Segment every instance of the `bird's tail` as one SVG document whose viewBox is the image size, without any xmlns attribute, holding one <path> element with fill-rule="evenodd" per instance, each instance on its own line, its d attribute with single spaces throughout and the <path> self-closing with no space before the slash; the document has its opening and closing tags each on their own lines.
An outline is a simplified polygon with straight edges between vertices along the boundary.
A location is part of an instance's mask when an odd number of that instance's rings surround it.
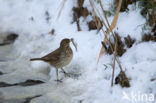
<svg viewBox="0 0 156 103">
<path fill-rule="evenodd" d="M 34 58 L 30 59 L 30 61 L 40 60 L 44 60 L 41 58 Z"/>
</svg>

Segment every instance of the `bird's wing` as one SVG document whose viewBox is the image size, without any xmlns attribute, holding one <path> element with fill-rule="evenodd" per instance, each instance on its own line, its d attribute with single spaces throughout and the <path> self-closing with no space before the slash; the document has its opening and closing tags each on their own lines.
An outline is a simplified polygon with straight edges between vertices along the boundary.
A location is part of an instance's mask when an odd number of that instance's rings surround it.
<svg viewBox="0 0 156 103">
<path fill-rule="evenodd" d="M 61 53 L 59 48 L 54 51 L 48 54 L 41 58 L 46 61 L 52 61 L 50 60 L 57 61 L 60 57 L 60 53 Z"/>
</svg>

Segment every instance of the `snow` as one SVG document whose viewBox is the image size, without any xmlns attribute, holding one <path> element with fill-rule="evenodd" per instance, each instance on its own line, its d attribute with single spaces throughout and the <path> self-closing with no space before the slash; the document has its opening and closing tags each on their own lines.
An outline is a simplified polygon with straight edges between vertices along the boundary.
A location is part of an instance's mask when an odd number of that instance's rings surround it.
<svg viewBox="0 0 156 103">
<path fill-rule="evenodd" d="M 134 37 L 137 41 L 141 41 L 142 33 L 141 35 L 143 25 L 144 25 L 146 21 L 147 20 L 143 19 L 144 18 L 140 16 L 140 10 L 138 9 L 136 10 L 130 9 L 130 12 L 126 13 L 127 12 L 120 13 L 119 18 L 119 20 L 116 27 L 118 27 L 119 31 L 118 29 L 119 34 L 120 34 L 125 37 L 128 35 L 130 35 L 133 39 Z M 134 6 L 130 7 L 132 8 L 133 7 L 134 9 Z M 128 27 L 128 31 L 127 29 Z M 132 19 L 129 19 L 130 18 Z M 120 22 L 121 21 L 123 22 Z"/>
<path fill-rule="evenodd" d="M 142 33 L 142 28 L 145 20 L 140 14 L 140 8 L 132 9 L 135 6 L 130 6 L 130 11 L 121 13 L 119 15 L 117 26 L 115 29 L 122 37 L 126 37 L 128 34 L 135 38 L 137 42 L 130 48 L 126 52 L 123 56 L 119 58 L 122 66 L 127 75 L 130 79 L 131 88 L 121 88 L 120 85 L 115 85 L 111 88 L 111 76 L 112 72 L 113 56 L 107 54 L 103 55 L 98 65 L 97 64 L 97 60 L 101 47 L 101 42 L 104 37 L 101 33 L 97 34 L 95 30 L 89 31 L 83 18 L 80 18 L 82 31 L 78 32 L 77 30 L 76 23 L 71 24 L 72 20 L 72 8 L 76 2 L 71 0 L 67 0 L 62 11 L 61 16 L 57 18 L 62 0 L 0 0 L 0 29 L 2 33 L 7 32 L 15 32 L 19 34 L 18 38 L 12 46 L 1 47 L 0 56 L 3 59 L 9 59 L 9 62 L 0 62 L 0 71 L 8 74 L 0 75 L 0 82 L 4 82 L 13 84 L 25 81 L 28 79 L 41 80 L 46 82 L 46 83 L 38 85 L 26 87 L 16 86 L 10 87 L 0 88 L 0 98 L 4 98 L 5 100 L 20 99 L 37 95 L 43 95 L 40 97 L 36 98 L 31 101 L 31 103 L 79 103 L 82 99 L 82 103 L 129 103 L 133 103 L 134 101 L 127 100 L 123 99 L 123 91 L 125 91 L 129 96 L 131 92 L 139 93 L 152 93 L 156 96 L 156 81 L 151 82 L 150 80 L 155 77 L 156 58 L 155 54 L 156 50 L 156 43 L 152 42 L 141 42 L 140 44 Z M 63 74 L 59 72 L 59 78 L 63 78 L 63 83 L 57 83 L 54 81 L 56 78 L 55 73 L 55 69 L 46 63 L 39 61 L 30 62 L 29 59 L 35 57 L 41 57 L 50 52 L 58 48 L 60 41 L 64 38 L 74 38 L 78 45 L 78 49 L 77 53 L 75 49 L 72 44 L 71 46 L 74 53 L 74 57 L 71 63 L 63 68 L 68 72 L 79 74 L 81 75 L 78 77 L 65 78 Z M 50 15 L 51 19 L 47 23 L 45 13 L 47 10 Z M 118 66 L 116 66 L 115 77 L 117 76 L 120 71 Z M 88 1 L 86 0 L 84 6 L 89 8 L 90 11 L 91 9 Z M 49 34 L 49 33 L 53 27 L 56 30 L 54 35 Z M 104 0 L 102 4 L 110 4 L 113 1 Z M 137 101 L 134 103 L 149 103 L 148 101 Z M 104 8 L 109 10 L 109 5 Z M 108 18 L 111 21 L 113 17 L 112 16 Z M 30 21 L 33 16 L 34 21 Z M 87 21 L 91 18 L 89 17 L 85 20 Z M 156 99 L 152 102 L 151 103 L 155 103 Z"/>
</svg>

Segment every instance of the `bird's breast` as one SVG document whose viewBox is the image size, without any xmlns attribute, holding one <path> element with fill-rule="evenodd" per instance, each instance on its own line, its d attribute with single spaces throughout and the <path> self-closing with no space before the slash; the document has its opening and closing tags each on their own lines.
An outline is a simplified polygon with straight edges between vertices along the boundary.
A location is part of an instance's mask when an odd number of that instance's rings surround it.
<svg viewBox="0 0 156 103">
<path fill-rule="evenodd" d="M 71 61 L 73 57 L 73 52 L 71 48 L 69 48 L 64 51 L 62 51 L 59 59 L 59 63 L 58 61 L 55 66 L 56 68 L 60 68 L 65 66 L 69 64 Z"/>
</svg>

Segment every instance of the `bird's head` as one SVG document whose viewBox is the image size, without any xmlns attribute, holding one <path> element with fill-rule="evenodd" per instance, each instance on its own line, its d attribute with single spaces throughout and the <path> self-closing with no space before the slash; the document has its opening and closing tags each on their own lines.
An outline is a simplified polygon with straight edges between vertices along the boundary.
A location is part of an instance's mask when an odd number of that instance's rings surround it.
<svg viewBox="0 0 156 103">
<path fill-rule="evenodd" d="M 61 47 L 68 47 L 70 44 L 71 40 L 67 38 L 66 38 L 62 40 L 60 44 Z"/>
<path fill-rule="evenodd" d="M 66 48 L 70 46 L 70 42 L 74 43 L 73 44 L 76 49 L 77 52 L 77 47 L 76 43 L 75 43 L 73 38 L 70 39 L 66 38 L 62 40 L 60 44 L 60 47 Z"/>
</svg>

